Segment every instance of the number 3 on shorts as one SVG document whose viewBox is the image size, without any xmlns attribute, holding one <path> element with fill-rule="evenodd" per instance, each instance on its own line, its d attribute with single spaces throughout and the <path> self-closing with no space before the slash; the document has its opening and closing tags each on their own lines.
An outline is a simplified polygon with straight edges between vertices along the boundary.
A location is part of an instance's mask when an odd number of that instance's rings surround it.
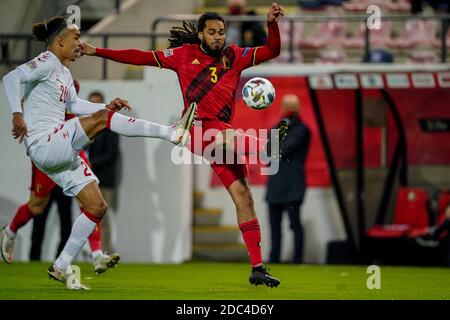
<svg viewBox="0 0 450 320">
<path fill-rule="evenodd" d="M 217 67 L 210 67 L 209 69 L 211 72 L 211 78 L 210 78 L 212 83 L 216 83 L 218 79 L 218 77 L 216 73 L 217 69 Z"/>
</svg>

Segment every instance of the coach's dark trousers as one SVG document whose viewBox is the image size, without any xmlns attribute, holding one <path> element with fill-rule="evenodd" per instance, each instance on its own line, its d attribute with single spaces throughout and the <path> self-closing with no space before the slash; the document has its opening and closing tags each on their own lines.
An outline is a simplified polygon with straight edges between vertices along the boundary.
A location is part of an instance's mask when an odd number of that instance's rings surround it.
<svg viewBox="0 0 450 320">
<path fill-rule="evenodd" d="M 290 222 L 290 228 L 293 232 L 294 238 L 294 250 L 293 263 L 301 263 L 303 258 L 303 245 L 304 239 L 303 228 L 300 221 L 300 201 L 288 204 L 275 204 L 269 203 L 269 212 L 271 236 L 271 243 L 270 262 L 275 263 L 280 263 L 281 245 L 281 237 L 282 239 L 281 226 L 283 213 L 285 210 L 288 214 Z"/>
</svg>

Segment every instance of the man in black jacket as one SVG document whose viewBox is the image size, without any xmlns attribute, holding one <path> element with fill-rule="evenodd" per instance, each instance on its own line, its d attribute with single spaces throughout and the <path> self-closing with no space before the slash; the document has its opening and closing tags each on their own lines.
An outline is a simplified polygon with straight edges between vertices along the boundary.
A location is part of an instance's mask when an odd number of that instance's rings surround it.
<svg viewBox="0 0 450 320">
<path fill-rule="evenodd" d="M 99 186 L 103 196 L 109 207 L 113 209 L 116 214 L 117 208 L 117 197 L 115 194 L 117 185 L 120 177 L 119 168 L 120 153 L 119 146 L 119 135 L 109 130 L 106 130 L 100 134 L 89 147 L 89 160 L 93 171 L 100 181 Z M 102 250 L 109 253 L 113 252 L 111 236 L 111 226 L 110 215 L 105 215 L 105 216 L 101 223 L 102 231 Z M 89 94 L 89 101 L 95 103 L 104 103 L 104 97 L 102 93 L 97 91 L 95 91 Z"/>
<path fill-rule="evenodd" d="M 282 104 L 283 114 L 283 118 L 288 121 L 288 128 L 287 135 L 281 146 L 281 159 L 279 165 L 279 171 L 274 175 L 268 176 L 266 199 L 268 204 L 271 228 L 271 235 L 272 241 L 270 257 L 270 262 L 275 263 L 280 262 L 281 240 L 281 224 L 283 211 L 287 211 L 290 221 L 290 227 L 294 234 L 294 252 L 293 263 L 301 263 L 303 256 L 303 229 L 300 220 L 300 207 L 303 201 L 306 187 L 305 174 L 305 164 L 310 142 L 310 131 L 306 125 L 300 120 L 300 105 L 298 96 L 290 94 L 283 97 Z"/>
</svg>

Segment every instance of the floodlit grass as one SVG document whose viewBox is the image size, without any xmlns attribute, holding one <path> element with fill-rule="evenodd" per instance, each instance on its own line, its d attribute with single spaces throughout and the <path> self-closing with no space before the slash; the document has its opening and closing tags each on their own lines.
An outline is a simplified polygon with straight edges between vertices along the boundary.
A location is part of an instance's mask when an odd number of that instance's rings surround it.
<svg viewBox="0 0 450 320">
<path fill-rule="evenodd" d="M 254 287 L 247 282 L 250 270 L 248 264 L 236 263 L 220 263 L 192 262 L 179 265 L 139 264 L 122 264 L 100 276 L 96 276 L 91 265 L 81 264 L 81 281 L 92 289 L 88 291 L 70 291 L 61 283 L 48 279 L 46 271 L 49 264 L 39 263 L 16 263 L 9 265 L 0 262 L 0 299 L 119 299 L 210 300 L 271 300 L 284 299 L 288 300 L 317 299 L 444 299 L 450 299 L 450 268 L 381 267 L 381 290 L 367 290 L 366 281 L 370 275 L 366 273 L 366 266 L 271 265 L 271 273 L 282 281 L 278 288 Z"/>
</svg>

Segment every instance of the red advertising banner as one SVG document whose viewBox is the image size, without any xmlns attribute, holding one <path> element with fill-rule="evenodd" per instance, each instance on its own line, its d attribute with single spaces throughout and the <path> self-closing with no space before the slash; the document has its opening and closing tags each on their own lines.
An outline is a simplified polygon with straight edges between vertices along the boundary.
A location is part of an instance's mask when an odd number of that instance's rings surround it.
<svg viewBox="0 0 450 320">
<path fill-rule="evenodd" d="M 399 111 L 406 133 L 409 163 L 415 165 L 450 164 L 450 132 L 424 132 L 420 126 L 420 120 L 430 118 L 450 118 L 450 76 L 446 73 L 423 73 L 353 73 L 311 76 L 275 76 L 267 77 L 276 89 L 276 98 L 273 104 L 265 110 L 255 110 L 246 106 L 240 95 L 242 86 L 249 78 L 242 78 L 238 90 L 233 126 L 237 129 L 270 129 L 281 119 L 281 98 L 287 94 L 297 94 L 301 103 L 301 118 L 311 130 L 311 143 L 306 165 L 307 185 L 316 187 L 329 186 L 331 182 L 315 115 L 313 109 L 308 88 L 308 81 L 316 91 L 318 100 L 334 159 L 337 169 L 354 168 L 356 163 L 355 144 L 355 89 L 361 88 L 364 103 L 371 100 L 376 102 L 370 109 L 364 104 L 364 113 L 374 113 L 374 119 L 381 115 L 383 124 L 364 125 L 364 167 L 380 167 L 383 162 L 383 149 L 385 149 L 386 164 L 391 158 L 396 143 L 397 131 L 392 116 L 382 101 L 377 108 L 377 100 L 382 100 L 379 89 L 385 88 Z M 260 175 L 260 165 L 249 165 L 251 184 L 264 185 L 267 177 Z M 218 178 L 212 171 L 211 186 L 222 186 Z M 386 129 L 386 140 L 383 141 L 382 128 Z"/>
</svg>

